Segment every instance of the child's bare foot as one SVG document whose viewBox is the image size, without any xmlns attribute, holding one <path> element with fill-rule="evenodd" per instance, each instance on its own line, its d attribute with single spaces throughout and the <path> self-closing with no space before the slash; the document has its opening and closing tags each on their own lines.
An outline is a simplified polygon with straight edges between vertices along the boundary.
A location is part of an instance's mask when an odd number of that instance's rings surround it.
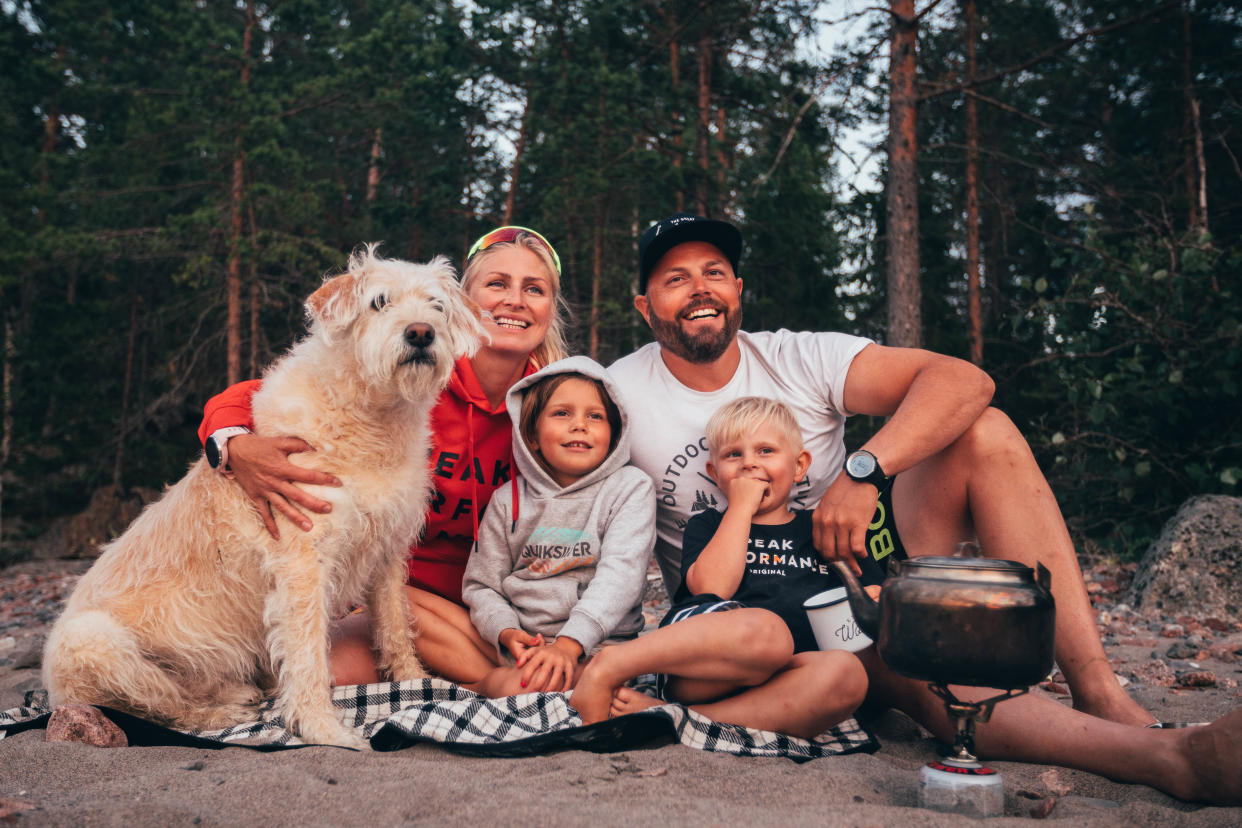
<svg viewBox="0 0 1242 828">
<path fill-rule="evenodd" d="M 637 712 L 665 704 L 665 702 L 627 687 L 619 687 L 614 693 L 610 709 L 610 714 L 613 718 Z"/>
<path fill-rule="evenodd" d="M 1192 781 L 1185 791 L 1177 790 L 1170 791 L 1181 798 L 1230 806 L 1242 805 L 1242 709 L 1238 709 L 1206 726 L 1188 728 L 1180 732 L 1180 750 L 1187 762 Z"/>
<path fill-rule="evenodd" d="M 583 671 L 569 699 L 570 706 L 577 710 L 582 719 L 584 725 L 603 721 L 609 718 L 611 701 L 618 682 L 613 681 L 602 668 L 605 658 L 601 658 L 608 648 L 604 650 L 589 662 Z"/>
</svg>

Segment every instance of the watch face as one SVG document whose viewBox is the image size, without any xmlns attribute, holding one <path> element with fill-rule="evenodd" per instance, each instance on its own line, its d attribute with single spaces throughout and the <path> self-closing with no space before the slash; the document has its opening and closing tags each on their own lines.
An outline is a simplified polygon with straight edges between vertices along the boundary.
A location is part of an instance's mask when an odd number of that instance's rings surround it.
<svg viewBox="0 0 1242 828">
<path fill-rule="evenodd" d="M 220 460 L 220 453 L 215 439 L 212 437 L 206 441 L 204 449 L 207 460 L 209 464 L 212 468 L 218 468 Z"/>
<path fill-rule="evenodd" d="M 849 456 L 847 460 L 846 469 L 849 475 L 853 478 L 865 478 L 871 474 L 876 468 L 876 461 L 874 457 L 868 453 L 862 452 L 855 452 Z"/>
</svg>

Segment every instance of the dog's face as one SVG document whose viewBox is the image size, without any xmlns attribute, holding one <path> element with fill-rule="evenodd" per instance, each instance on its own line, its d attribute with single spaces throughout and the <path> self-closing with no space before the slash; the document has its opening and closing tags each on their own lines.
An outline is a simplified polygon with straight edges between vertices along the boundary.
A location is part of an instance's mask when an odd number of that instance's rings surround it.
<svg viewBox="0 0 1242 828">
<path fill-rule="evenodd" d="M 472 302 L 461 292 L 448 259 L 441 256 L 424 265 L 380 258 L 369 247 L 352 255 L 347 272 L 328 280 L 306 302 L 314 334 L 325 338 L 334 349 L 348 349 L 356 360 L 356 372 L 369 386 L 390 387 L 411 400 L 444 386 L 458 357 L 474 355 L 484 332 Z"/>
</svg>

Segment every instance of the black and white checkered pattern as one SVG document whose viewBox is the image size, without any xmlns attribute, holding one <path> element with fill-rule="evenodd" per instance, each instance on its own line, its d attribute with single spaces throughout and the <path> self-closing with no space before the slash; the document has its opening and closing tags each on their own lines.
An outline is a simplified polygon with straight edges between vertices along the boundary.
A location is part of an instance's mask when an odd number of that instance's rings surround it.
<svg viewBox="0 0 1242 828">
<path fill-rule="evenodd" d="M 754 756 L 782 756 L 801 761 L 830 755 L 877 750 L 878 742 L 852 718 L 811 740 L 713 722 L 681 705 L 669 704 L 586 727 L 564 693 L 535 693 L 490 700 L 447 681 L 428 679 L 415 681 L 343 686 L 333 690 L 333 703 L 343 722 L 359 731 L 378 750 L 394 750 L 421 742 L 436 742 L 456 751 L 473 754 L 518 756 L 574 748 L 603 752 L 626 750 L 659 741 L 674 742 L 704 750 Z M 271 711 L 270 700 L 260 711 L 260 721 L 213 731 L 167 732 L 168 743 L 181 743 L 187 737 L 219 743 L 271 748 L 304 745 Z M 24 706 L 0 713 L 0 735 L 41 725 L 50 712 L 45 690 L 28 693 Z M 142 744 L 160 743 L 151 733 L 162 729 L 123 715 L 116 720 L 128 734 L 135 723 L 144 725 Z M 654 677 L 645 676 L 636 689 L 649 691 Z"/>
</svg>

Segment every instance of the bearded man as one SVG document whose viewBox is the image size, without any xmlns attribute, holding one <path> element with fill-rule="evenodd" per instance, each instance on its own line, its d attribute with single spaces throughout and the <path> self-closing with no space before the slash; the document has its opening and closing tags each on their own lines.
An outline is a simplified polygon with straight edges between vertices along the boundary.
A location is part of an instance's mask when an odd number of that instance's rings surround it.
<svg viewBox="0 0 1242 828">
<path fill-rule="evenodd" d="M 951 554 L 961 541 L 978 541 L 985 555 L 1049 568 L 1057 610 L 1056 657 L 1078 710 L 1123 724 L 1146 725 L 1155 721 L 1120 686 L 1104 654 L 1071 539 L 1055 499 L 1023 436 L 1005 414 L 989 406 L 995 385 L 985 372 L 966 361 L 919 349 L 886 347 L 865 338 L 835 332 L 742 332 L 741 233 L 730 223 L 682 213 L 655 222 L 639 239 L 639 292 L 634 305 L 650 326 L 656 341 L 615 362 L 609 370 L 621 387 L 635 428 L 632 462 L 651 476 L 659 499 L 656 555 L 670 596 L 681 582 L 681 534 L 690 516 L 706 508 L 724 509 L 724 496 L 706 473 L 705 422 L 720 405 L 744 395 L 778 399 L 794 411 L 813 461 L 806 477 L 793 488 L 791 508 L 814 510 L 815 546 L 826 561 L 871 557 L 883 565 L 892 557 Z M 855 413 L 888 418 L 883 427 L 848 456 L 844 441 L 844 420 Z"/>
</svg>

